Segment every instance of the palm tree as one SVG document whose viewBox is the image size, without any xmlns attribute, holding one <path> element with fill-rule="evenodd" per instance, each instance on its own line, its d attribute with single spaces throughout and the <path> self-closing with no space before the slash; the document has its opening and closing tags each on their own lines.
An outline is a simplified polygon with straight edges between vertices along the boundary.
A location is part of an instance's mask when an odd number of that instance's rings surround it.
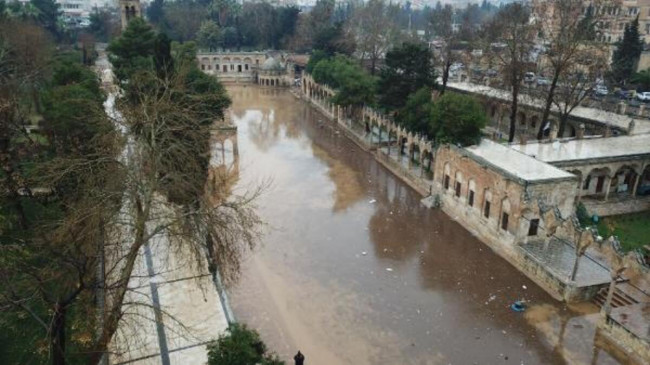
<svg viewBox="0 0 650 365">
<path fill-rule="evenodd" d="M 650 69 L 646 69 L 636 73 L 632 76 L 631 81 L 636 84 L 640 86 L 641 86 L 644 91 L 649 90 L 650 90 Z"/>
</svg>

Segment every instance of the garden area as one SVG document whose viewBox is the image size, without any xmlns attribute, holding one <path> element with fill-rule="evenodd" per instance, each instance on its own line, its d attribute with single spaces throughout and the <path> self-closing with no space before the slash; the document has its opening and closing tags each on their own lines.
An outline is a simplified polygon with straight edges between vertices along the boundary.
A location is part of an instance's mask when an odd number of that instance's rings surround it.
<svg viewBox="0 0 650 365">
<path fill-rule="evenodd" d="M 622 247 L 625 252 L 646 247 L 650 247 L 650 212 L 636 213 L 616 216 L 602 217 L 598 224 L 598 231 L 601 236 L 606 237 L 613 235 L 618 237 Z"/>
</svg>

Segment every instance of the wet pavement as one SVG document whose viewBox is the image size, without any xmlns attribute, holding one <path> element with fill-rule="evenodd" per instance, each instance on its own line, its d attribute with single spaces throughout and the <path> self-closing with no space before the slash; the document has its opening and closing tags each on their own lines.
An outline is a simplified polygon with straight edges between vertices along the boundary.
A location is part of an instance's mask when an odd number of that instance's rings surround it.
<svg viewBox="0 0 650 365">
<path fill-rule="evenodd" d="M 285 90 L 263 89 L 252 86 L 228 86 L 233 102 L 232 118 L 238 129 L 240 179 L 236 189 L 246 189 L 269 179 L 273 182 L 259 200 L 259 212 L 268 225 L 261 246 L 245 260 L 240 279 L 229 291 L 235 316 L 260 332 L 267 345 L 287 361 L 300 349 L 309 365 L 366 364 L 618 364 L 609 352 L 594 345 L 597 308 L 590 304 L 569 308 L 557 302 L 442 212 L 424 208 L 419 202 L 421 197 L 349 140 L 320 114 Z M 529 300 L 530 307 L 524 314 L 514 312 L 508 307 L 517 299 Z"/>
</svg>

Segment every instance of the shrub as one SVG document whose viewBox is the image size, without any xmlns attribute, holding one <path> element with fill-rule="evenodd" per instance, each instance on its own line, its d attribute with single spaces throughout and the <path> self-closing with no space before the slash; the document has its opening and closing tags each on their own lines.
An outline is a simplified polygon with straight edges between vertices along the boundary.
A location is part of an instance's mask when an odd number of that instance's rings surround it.
<svg viewBox="0 0 650 365">
<path fill-rule="evenodd" d="M 249 329 L 245 325 L 233 324 L 228 328 L 226 333 L 221 335 L 216 341 L 213 341 L 207 345 L 208 353 L 208 365 L 284 365 L 284 362 L 280 360 L 275 354 L 268 354 L 266 346 L 261 339 L 257 331 Z"/>
</svg>

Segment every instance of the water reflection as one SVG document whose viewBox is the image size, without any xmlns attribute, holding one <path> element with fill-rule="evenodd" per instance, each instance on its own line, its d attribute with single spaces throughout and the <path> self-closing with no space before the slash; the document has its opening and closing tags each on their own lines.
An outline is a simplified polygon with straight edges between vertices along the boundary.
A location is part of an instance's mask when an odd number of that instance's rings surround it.
<svg viewBox="0 0 650 365">
<path fill-rule="evenodd" d="M 259 329 L 267 343 L 287 360 L 298 349 L 305 350 L 309 364 L 485 364 L 506 363 L 545 364 L 590 363 L 593 356 L 593 328 L 589 313 L 561 306 L 524 276 L 478 241 L 460 225 L 438 211 L 425 209 L 419 203 L 419 196 L 346 138 L 320 115 L 285 91 L 237 87 L 232 89 L 234 118 L 239 126 L 242 159 L 248 168 L 243 174 L 242 181 L 252 181 L 271 175 L 276 186 L 260 200 L 260 212 L 273 228 L 264 239 L 265 246 L 248 260 L 239 286 L 231 293 L 235 312 L 240 319 Z M 513 312 L 508 307 L 516 299 L 528 299 L 535 308 L 549 308 L 551 314 L 539 317 L 533 309 L 527 317 Z M 596 364 L 612 364 L 617 362 L 603 350 Z M 562 330 L 560 318 L 567 323 Z"/>
<path fill-rule="evenodd" d="M 237 134 L 237 130 L 231 125 L 219 122 L 213 127 L 211 138 L 211 151 L 208 174 L 205 191 L 212 204 L 216 205 L 222 202 L 230 196 L 233 188 L 239 182 L 239 155 Z"/>
</svg>

